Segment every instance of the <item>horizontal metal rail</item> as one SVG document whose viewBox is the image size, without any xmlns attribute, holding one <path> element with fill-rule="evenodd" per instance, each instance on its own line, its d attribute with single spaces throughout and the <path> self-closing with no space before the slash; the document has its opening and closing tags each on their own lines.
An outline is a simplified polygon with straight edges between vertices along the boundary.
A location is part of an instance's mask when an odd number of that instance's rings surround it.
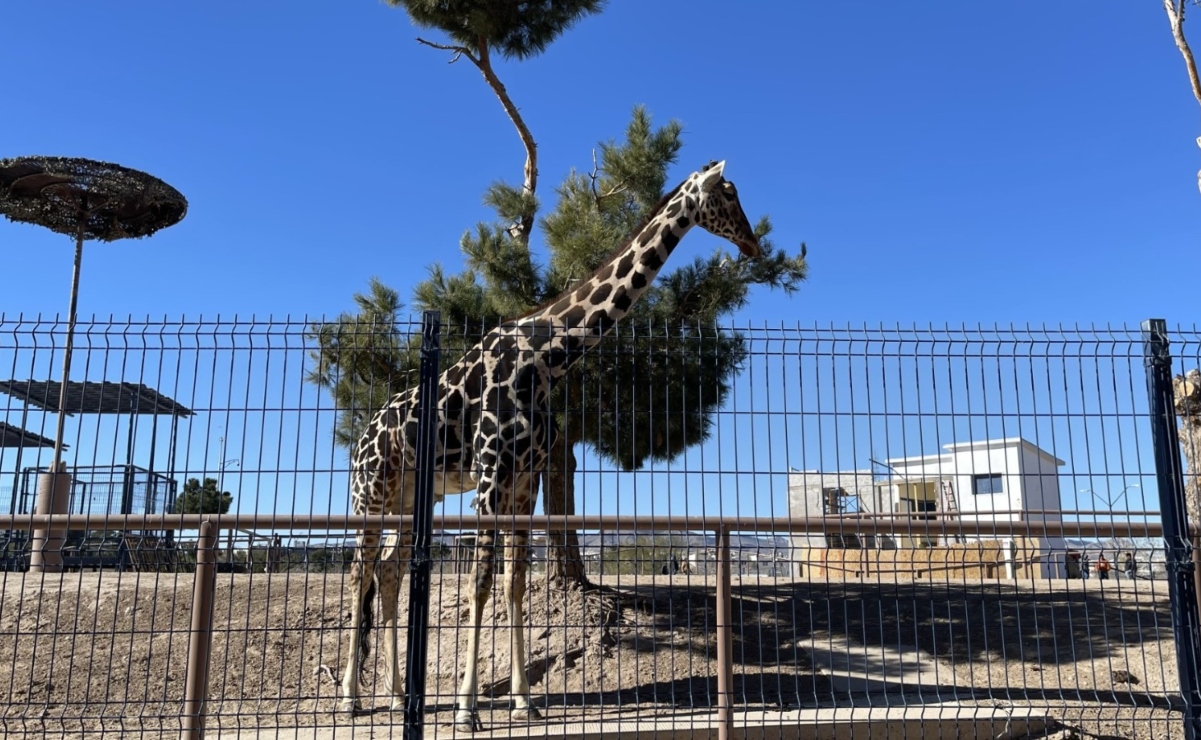
<svg viewBox="0 0 1201 740">
<path fill-rule="evenodd" d="M 915 515 L 873 518 L 816 517 L 794 518 L 743 517 L 582 515 L 565 516 L 549 515 L 520 516 L 441 515 L 433 517 L 434 528 L 445 530 L 561 531 L 568 530 L 619 531 L 665 531 L 676 530 L 791 533 L 874 533 L 909 532 L 960 535 L 1039 535 L 1090 536 L 1101 535 L 1159 537 L 1164 532 L 1161 521 L 1132 522 L 1060 521 L 1029 519 L 1018 521 L 964 521 L 958 517 L 915 519 Z M 223 529 L 322 530 L 394 529 L 411 528 L 414 517 L 405 515 L 362 516 L 354 515 L 288 515 L 274 514 L 200 515 L 8 515 L 0 515 L 0 529 L 28 529 L 53 523 L 64 527 L 116 530 L 175 530 L 198 529 L 203 521 Z M 1190 528 L 1195 534 L 1201 527 L 1194 526 Z"/>
</svg>

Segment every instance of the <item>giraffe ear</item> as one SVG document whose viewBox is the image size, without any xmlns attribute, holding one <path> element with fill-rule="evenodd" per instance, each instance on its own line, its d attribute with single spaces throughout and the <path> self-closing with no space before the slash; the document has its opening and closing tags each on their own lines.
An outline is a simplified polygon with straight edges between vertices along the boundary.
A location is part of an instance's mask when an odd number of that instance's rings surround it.
<svg viewBox="0 0 1201 740">
<path fill-rule="evenodd" d="M 714 162 L 702 169 L 701 176 L 701 186 L 702 190 L 707 191 L 713 188 L 717 183 L 721 181 L 725 164 L 724 160 L 718 162 Z"/>
</svg>

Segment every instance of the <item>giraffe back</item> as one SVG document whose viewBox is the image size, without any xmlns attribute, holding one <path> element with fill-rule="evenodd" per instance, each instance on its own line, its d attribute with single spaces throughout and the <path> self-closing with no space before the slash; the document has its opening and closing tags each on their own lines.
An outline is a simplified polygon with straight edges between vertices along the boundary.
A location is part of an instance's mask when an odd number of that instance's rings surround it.
<svg viewBox="0 0 1201 740">
<path fill-rule="evenodd" d="M 440 502 L 446 495 L 463 493 L 476 488 L 480 468 L 497 478 L 504 499 L 479 501 L 483 512 L 532 511 L 533 486 L 531 480 L 545 462 L 554 433 L 547 405 L 552 379 L 546 346 L 551 329 L 544 326 L 533 332 L 528 325 L 507 324 L 491 331 L 472 349 L 443 373 L 438 382 L 435 445 L 435 499 Z M 407 513 L 413 512 L 418 419 L 415 387 L 394 395 L 387 405 L 374 415 L 352 451 L 352 504 L 356 514 Z"/>
</svg>

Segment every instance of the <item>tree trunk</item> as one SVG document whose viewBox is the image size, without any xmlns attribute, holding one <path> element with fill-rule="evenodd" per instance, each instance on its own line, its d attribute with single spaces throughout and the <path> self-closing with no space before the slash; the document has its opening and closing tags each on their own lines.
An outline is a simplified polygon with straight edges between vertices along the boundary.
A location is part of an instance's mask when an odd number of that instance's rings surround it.
<svg viewBox="0 0 1201 740">
<path fill-rule="evenodd" d="M 467 47 L 439 44 L 418 37 L 417 42 L 433 48 L 455 52 L 452 63 L 461 56 L 466 58 L 479 69 L 490 88 L 498 98 L 506 114 L 516 128 L 526 154 L 526 160 L 523 172 L 523 193 L 533 197 L 536 193 L 538 171 L 537 166 L 537 145 L 518 109 L 510 97 L 503 83 L 495 73 L 491 63 L 490 50 L 487 38 L 481 35 L 477 39 L 475 51 Z M 523 215 L 516 227 L 520 232 L 513 237 L 523 241 L 528 245 L 536 214 L 531 212 Z"/>
<path fill-rule="evenodd" d="M 1173 380 L 1174 405 L 1179 425 L 1180 441 L 1186 463 L 1185 478 L 1185 493 L 1187 512 L 1191 524 L 1201 524 L 1201 371 L 1195 369 L 1182 376 L 1176 376 Z"/>
<path fill-rule="evenodd" d="M 575 515 L 574 478 L 577 465 L 574 449 L 576 441 L 563 432 L 550 452 L 547 470 L 544 475 L 543 496 L 545 514 L 550 515 Z M 585 573 L 576 531 L 563 530 L 549 532 L 547 540 L 547 581 L 563 588 L 588 588 L 592 586 Z"/>
<path fill-rule="evenodd" d="M 507 90 L 492 68 L 487 40 L 481 36 L 478 41 L 478 58 L 476 64 L 490 87 L 501 103 L 506 113 L 516 128 L 526 153 L 526 160 L 523 172 L 523 192 L 530 196 L 536 195 L 537 179 L 537 144 L 520 114 L 518 109 L 509 96 Z M 528 245 L 534 222 L 534 213 L 522 215 L 519 226 L 521 239 Z"/>
<path fill-rule="evenodd" d="M 1186 463 L 1184 475 L 1185 485 L 1185 499 L 1188 524 L 1194 527 L 1201 523 L 1201 370 L 1193 369 L 1184 375 L 1173 378 L 1174 407 L 1179 424 L 1180 440 Z M 1199 606 L 1201 609 L 1201 568 L 1194 567 L 1194 584 Z M 1197 538 L 1190 538 L 1194 549 L 1194 564 L 1198 560 L 1201 544 Z"/>
<path fill-rule="evenodd" d="M 1185 17 L 1186 0 L 1164 0 L 1164 6 L 1169 18 L 1174 40 L 1183 57 L 1194 97 L 1201 103 L 1201 80 L 1193 54 L 1184 34 L 1183 28 Z M 1201 172 L 1198 172 L 1198 186 L 1201 191 Z M 1196 140 L 1199 147 L 1201 147 L 1201 136 Z"/>
</svg>

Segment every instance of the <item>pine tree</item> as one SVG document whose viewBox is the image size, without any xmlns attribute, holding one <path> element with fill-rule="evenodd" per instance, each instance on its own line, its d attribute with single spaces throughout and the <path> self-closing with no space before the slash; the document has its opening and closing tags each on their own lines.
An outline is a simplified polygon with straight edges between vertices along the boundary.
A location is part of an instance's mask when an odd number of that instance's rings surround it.
<svg viewBox="0 0 1201 740">
<path fill-rule="evenodd" d="M 485 0 L 401 1 L 416 24 L 443 29 L 455 44 L 421 43 L 454 52 L 479 68 L 515 124 L 527 153 L 522 187 L 494 182 L 483 199 L 498 214 L 496 223 L 479 223 L 460 240 L 467 269 L 450 276 L 436 263 L 414 292 L 415 308 L 440 310 L 443 322 L 443 363 L 450 366 L 489 329 L 570 288 L 604 261 L 658 203 L 682 146 L 682 126 L 674 121 L 656 129 L 647 110 L 636 106 L 622 142 L 601 143 L 590 170 L 571 172 L 557 190 L 558 202 L 541 223 L 550 260 L 543 269 L 536 265 L 529 241 L 539 206 L 536 196 L 536 145 L 491 66 L 489 48 L 508 58 L 524 59 L 537 54 L 578 19 L 601 8 L 601 2 L 498 3 Z M 747 304 L 750 286 L 763 285 L 793 294 L 807 275 L 804 245 L 795 257 L 775 249 L 768 238 L 771 224 L 765 217 L 755 226 L 763 254 L 756 260 L 733 259 L 721 251 L 665 272 L 612 336 L 575 366 L 551 399 L 562 431 L 541 484 L 546 514 L 574 514 L 575 451 L 580 444 L 589 445 L 598 456 L 628 470 L 672 458 L 709 437 L 714 419 L 747 352 L 741 337 L 715 329 L 716 322 Z M 402 306 L 395 291 L 372 279 L 369 293 L 354 295 L 359 310 L 311 327 L 314 366 L 308 380 L 331 391 L 341 412 L 335 433 L 338 444 L 351 445 L 369 416 L 390 395 L 416 382 L 418 336 L 405 333 L 398 321 Z M 548 536 L 548 578 L 566 584 L 587 584 L 575 533 L 559 531 Z M 532 10 L 535 6 L 556 11 L 547 17 Z"/>
<path fill-rule="evenodd" d="M 224 514 L 228 512 L 232 504 L 232 493 L 218 491 L 218 480 L 211 478 L 205 478 L 203 482 L 195 478 L 188 478 L 182 490 L 176 501 L 173 513 L 184 514 Z"/>
<path fill-rule="evenodd" d="M 574 513 L 575 449 L 588 444 L 597 455 L 627 470 L 670 459 L 710 436 L 714 414 L 727 398 L 731 381 L 747 354 L 741 337 L 715 328 L 716 322 L 746 304 L 751 286 L 762 285 L 793 293 L 806 276 L 804 248 L 794 257 L 774 248 L 770 240 L 771 223 L 764 217 L 756 226 L 763 255 L 757 260 L 732 259 L 721 250 L 664 273 L 612 336 L 576 365 L 551 397 L 562 431 L 543 482 L 544 509 L 551 514 Z M 479 224 L 461 238 L 467 269 L 450 276 L 437 264 L 430 267 L 430 277 L 415 288 L 415 308 L 440 310 L 443 318 L 443 361 L 452 365 L 488 329 L 553 297 L 589 274 L 622 244 L 630 231 L 660 199 L 670 168 L 682 146 L 680 126 L 674 122 L 656 130 L 647 111 L 636 107 L 622 143 L 602 143 L 597 168 L 589 173 L 572 172 L 559 188 L 556 209 L 541 222 L 551 257 L 545 269 L 536 268 L 529 247 L 506 230 L 515 189 L 494 184 L 485 198 L 498 214 L 499 224 Z M 415 379 L 418 337 L 404 334 L 397 322 L 400 305 L 395 292 L 373 279 L 370 294 L 354 296 L 360 311 L 314 327 L 310 335 L 318 345 L 311 381 L 332 391 L 342 413 L 335 433 L 340 444 L 356 439 L 367 416 L 390 394 L 408 387 Z M 582 583 L 584 576 L 574 536 L 568 533 L 550 536 L 549 569 L 553 578 Z"/>
</svg>

